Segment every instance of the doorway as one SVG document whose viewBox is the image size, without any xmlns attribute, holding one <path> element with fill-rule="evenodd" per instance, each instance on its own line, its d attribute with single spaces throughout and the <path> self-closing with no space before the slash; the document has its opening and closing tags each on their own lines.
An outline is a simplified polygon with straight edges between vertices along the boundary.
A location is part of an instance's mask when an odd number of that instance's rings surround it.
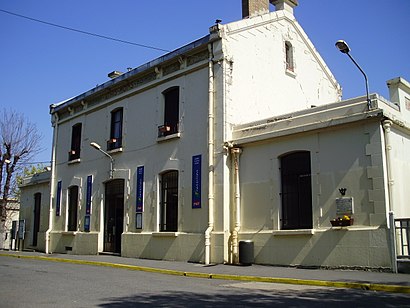
<svg viewBox="0 0 410 308">
<path fill-rule="evenodd" d="M 121 236 L 123 232 L 124 214 L 124 179 L 117 179 L 106 183 L 105 186 L 105 198 L 104 231 L 104 252 L 121 253 Z"/>
</svg>

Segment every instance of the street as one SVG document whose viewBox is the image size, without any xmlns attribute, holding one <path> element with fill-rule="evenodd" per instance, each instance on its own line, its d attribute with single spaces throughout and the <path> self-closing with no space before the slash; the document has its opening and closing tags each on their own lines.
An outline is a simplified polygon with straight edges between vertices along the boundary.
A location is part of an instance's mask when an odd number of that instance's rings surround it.
<svg viewBox="0 0 410 308">
<path fill-rule="evenodd" d="M 296 306 L 301 307 L 410 307 L 410 294 L 388 293 L 349 289 L 339 289 L 310 286 L 220 280 L 184 277 L 98 266 L 51 262 L 39 260 L 0 257 L 0 307 L 142 307 L 146 306 L 159 307 L 265 307 L 279 306 L 288 307 Z"/>
</svg>

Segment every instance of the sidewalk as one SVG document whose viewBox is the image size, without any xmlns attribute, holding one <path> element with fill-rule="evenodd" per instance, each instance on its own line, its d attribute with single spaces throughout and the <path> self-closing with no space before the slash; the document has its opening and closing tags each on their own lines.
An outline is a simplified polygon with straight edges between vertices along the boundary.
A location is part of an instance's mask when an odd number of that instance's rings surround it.
<svg viewBox="0 0 410 308">
<path fill-rule="evenodd" d="M 33 259 L 57 262 L 64 262 L 97 266 L 103 266 L 141 271 L 154 272 L 163 274 L 212 279 L 218 279 L 265 282 L 320 286 L 343 288 L 351 288 L 368 290 L 389 292 L 410 293 L 410 274 L 396 274 L 390 273 L 346 270 L 301 269 L 295 268 L 257 265 L 245 266 L 225 265 L 221 264 L 211 265 L 171 261 L 163 261 L 142 259 L 128 258 L 110 255 L 98 255 L 94 256 L 86 255 L 54 254 L 48 254 L 34 252 L 6 251 L 0 251 L 0 257 L 12 257 Z"/>
</svg>

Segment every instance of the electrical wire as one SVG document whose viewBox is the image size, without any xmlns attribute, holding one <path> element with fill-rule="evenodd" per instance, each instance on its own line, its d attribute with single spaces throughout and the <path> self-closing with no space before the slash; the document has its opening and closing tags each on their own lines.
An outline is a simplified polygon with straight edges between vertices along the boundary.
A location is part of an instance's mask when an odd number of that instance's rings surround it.
<svg viewBox="0 0 410 308">
<path fill-rule="evenodd" d="M 96 37 L 109 40 L 115 41 L 121 43 L 132 45 L 144 48 L 151 49 L 159 51 L 167 52 L 171 52 L 168 50 L 157 47 L 147 45 L 133 42 L 115 38 L 113 37 L 98 34 L 73 28 L 65 26 L 60 25 L 53 23 L 41 20 L 23 15 L 12 12 L 2 9 L 0 9 L 0 13 L 1 12 L 32 21 L 59 28 L 79 33 Z"/>
</svg>

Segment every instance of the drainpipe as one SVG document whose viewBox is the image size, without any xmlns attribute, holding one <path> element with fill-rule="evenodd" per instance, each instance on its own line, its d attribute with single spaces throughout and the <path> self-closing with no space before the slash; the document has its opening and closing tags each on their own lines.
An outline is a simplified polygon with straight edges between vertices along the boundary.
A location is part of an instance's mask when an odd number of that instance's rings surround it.
<svg viewBox="0 0 410 308">
<path fill-rule="evenodd" d="M 233 264 L 239 264 L 239 248 L 238 250 L 239 236 L 238 236 L 241 226 L 241 222 L 240 209 L 241 211 L 240 202 L 240 192 L 239 169 L 239 157 L 242 151 L 240 148 L 231 148 L 232 167 L 234 171 L 233 182 L 234 193 L 233 191 L 234 199 L 234 207 L 235 213 L 234 228 L 232 234 L 232 246 L 233 260 Z"/>
<path fill-rule="evenodd" d="M 393 195 L 393 190 L 394 180 L 392 172 L 392 160 L 391 153 L 392 149 L 391 140 L 391 129 L 392 121 L 388 120 L 382 121 L 384 132 L 385 145 L 386 161 L 386 165 L 388 182 L 389 214 L 388 225 L 390 232 L 390 250 L 392 267 L 392 271 L 397 274 L 397 256 L 395 236 L 395 226 L 393 206 L 394 204 L 393 199 L 394 193 Z"/>
<path fill-rule="evenodd" d="M 208 68 L 209 71 L 208 76 L 209 80 L 208 91 L 209 91 L 208 96 L 209 101 L 208 104 L 209 111 L 208 116 L 208 212 L 208 227 L 205 232 L 205 264 L 209 265 L 211 261 L 211 233 L 214 227 L 214 79 L 213 56 L 213 46 L 211 42 L 208 47 L 210 55 L 209 59 Z"/>
<path fill-rule="evenodd" d="M 59 118 L 57 113 L 54 113 L 53 134 L 52 152 L 51 165 L 50 191 L 49 215 L 49 226 L 47 232 L 46 230 L 46 234 L 45 253 L 47 254 L 51 253 L 50 248 L 50 243 L 51 241 L 50 234 L 52 230 L 53 226 L 53 217 L 54 219 L 53 210 L 53 203 L 55 194 L 54 192 L 55 182 L 56 150 L 57 139 L 58 125 Z"/>
</svg>

